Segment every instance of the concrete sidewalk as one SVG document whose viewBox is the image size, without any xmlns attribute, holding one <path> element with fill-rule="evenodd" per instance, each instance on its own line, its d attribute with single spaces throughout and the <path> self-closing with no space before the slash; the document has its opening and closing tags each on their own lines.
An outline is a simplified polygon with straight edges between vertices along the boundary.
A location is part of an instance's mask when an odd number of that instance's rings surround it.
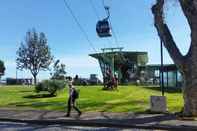
<svg viewBox="0 0 197 131">
<path fill-rule="evenodd" d="M 0 111 L 0 121 L 5 121 L 18 122 L 36 124 L 50 125 L 57 124 L 81 126 L 107 127 L 113 127 L 132 128 L 151 129 L 172 130 L 197 130 L 197 121 L 184 121 L 178 120 L 176 116 L 171 114 L 144 114 L 122 113 L 115 113 L 95 112 L 91 112 L 83 113 L 80 118 L 74 113 L 73 112 L 72 117 L 65 117 L 65 112 L 58 111 L 36 110 L 19 110 L 7 108 L 1 108 Z"/>
</svg>

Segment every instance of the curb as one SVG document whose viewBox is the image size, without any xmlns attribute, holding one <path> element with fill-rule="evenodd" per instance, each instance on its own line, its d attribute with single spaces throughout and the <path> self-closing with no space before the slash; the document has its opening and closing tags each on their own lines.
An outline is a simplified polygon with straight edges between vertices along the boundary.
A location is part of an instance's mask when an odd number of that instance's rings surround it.
<svg viewBox="0 0 197 131">
<path fill-rule="evenodd" d="M 158 124 L 152 125 L 145 125 L 139 124 L 141 125 L 131 124 L 126 124 L 114 122 L 99 122 L 92 120 L 28 120 L 14 119 L 4 118 L 0 118 L 0 121 L 3 122 L 10 122 L 25 123 L 29 124 L 44 125 L 57 125 L 74 126 L 80 126 L 97 127 L 102 127 L 119 128 L 128 128 L 145 129 L 154 129 L 165 130 L 169 130 L 178 131 L 176 130 L 183 131 L 197 131 L 197 126 L 189 126 L 183 125 L 179 126 L 165 125 Z"/>
</svg>

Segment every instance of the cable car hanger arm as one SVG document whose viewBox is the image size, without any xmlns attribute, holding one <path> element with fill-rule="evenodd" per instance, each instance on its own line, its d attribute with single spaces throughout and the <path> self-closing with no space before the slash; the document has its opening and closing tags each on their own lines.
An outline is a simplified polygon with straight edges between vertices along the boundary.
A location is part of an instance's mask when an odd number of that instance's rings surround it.
<svg viewBox="0 0 197 131">
<path fill-rule="evenodd" d="M 102 20 L 106 20 L 107 21 L 110 17 L 110 10 L 109 12 L 110 7 L 108 6 L 106 6 L 104 7 L 107 15 L 107 17 Z"/>
</svg>

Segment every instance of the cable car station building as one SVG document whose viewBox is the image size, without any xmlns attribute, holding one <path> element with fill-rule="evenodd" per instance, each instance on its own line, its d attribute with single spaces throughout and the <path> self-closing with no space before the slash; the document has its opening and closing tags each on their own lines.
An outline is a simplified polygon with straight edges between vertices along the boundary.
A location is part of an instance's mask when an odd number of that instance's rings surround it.
<svg viewBox="0 0 197 131">
<path fill-rule="evenodd" d="M 139 52 L 123 51 L 122 52 L 123 48 L 103 48 L 101 53 L 90 54 L 90 56 L 98 60 L 101 70 L 104 79 L 106 75 L 106 73 L 110 71 L 112 74 L 117 76 L 120 84 L 127 84 L 131 83 L 133 84 L 137 82 L 138 81 L 140 81 L 140 83 L 147 84 L 159 85 L 160 83 L 160 74 L 161 76 L 160 70 L 160 66 L 159 64 L 155 65 L 147 65 L 148 61 L 148 53 L 146 52 Z M 163 71 L 164 73 L 164 85 L 167 87 L 180 87 L 182 82 L 181 76 L 177 68 L 174 64 L 173 64 L 164 65 Z"/>
</svg>

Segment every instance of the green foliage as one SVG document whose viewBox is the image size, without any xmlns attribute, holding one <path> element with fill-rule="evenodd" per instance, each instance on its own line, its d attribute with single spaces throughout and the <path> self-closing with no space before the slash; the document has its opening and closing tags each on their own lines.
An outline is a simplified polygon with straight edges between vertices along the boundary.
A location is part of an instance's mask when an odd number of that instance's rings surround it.
<svg viewBox="0 0 197 131">
<path fill-rule="evenodd" d="M 0 79 L 2 75 L 3 76 L 5 72 L 5 68 L 6 69 L 3 61 L 0 60 Z"/>
<path fill-rule="evenodd" d="M 137 56 L 137 60 L 140 65 L 146 65 L 148 62 L 148 55 L 146 54 L 141 55 L 143 54 Z"/>
<path fill-rule="evenodd" d="M 35 86 L 35 91 L 38 93 L 42 91 L 46 91 L 50 93 L 51 96 L 52 94 L 52 96 L 56 94 L 57 91 L 63 89 L 66 85 L 66 83 L 62 80 L 45 80 L 43 81 L 39 83 L 37 83 L 39 84 Z"/>
<path fill-rule="evenodd" d="M 26 35 L 25 41 L 24 43 L 22 42 L 20 47 L 17 52 L 17 57 L 16 61 L 17 65 L 17 68 L 22 70 L 23 69 L 30 70 L 30 71 L 32 74 L 33 75 L 35 84 L 36 84 L 36 77 L 40 70 L 44 70 L 48 69 L 50 64 L 51 64 L 53 58 L 51 54 L 50 49 L 47 43 L 47 39 L 44 33 L 43 32 L 39 33 L 37 33 L 34 29 L 32 30 L 27 32 Z"/>
<path fill-rule="evenodd" d="M 65 80 L 66 77 L 65 64 L 62 64 L 61 62 L 61 65 L 59 60 L 57 60 L 54 65 L 53 68 L 53 73 L 51 73 L 52 77 L 52 79 L 61 80 Z"/>
<path fill-rule="evenodd" d="M 133 86 L 120 86 L 118 91 L 103 91 L 101 86 L 83 86 L 76 88 L 80 90 L 80 96 L 77 102 L 79 108 L 83 111 L 89 111 L 93 112 L 97 111 L 112 112 L 142 112 L 146 111 L 149 107 L 149 100 L 151 95 L 160 95 L 161 93 L 158 87 L 152 88 L 148 88 L 150 87 L 145 88 L 141 86 Z M 56 110 L 65 111 L 66 103 L 67 98 L 68 100 L 68 88 L 64 88 L 61 92 L 58 92 L 58 96 L 54 97 L 50 97 L 40 98 L 40 97 L 32 99 L 33 98 L 27 98 L 27 96 L 34 95 L 32 96 L 40 95 L 34 92 L 34 88 L 29 88 L 21 86 L 6 86 L 7 88 L 0 88 L 0 107 L 10 107 L 22 109 L 35 109 Z M 182 93 L 174 91 L 169 91 L 165 93 L 167 100 L 167 104 L 169 112 L 177 112 L 182 109 L 183 105 Z"/>
</svg>

